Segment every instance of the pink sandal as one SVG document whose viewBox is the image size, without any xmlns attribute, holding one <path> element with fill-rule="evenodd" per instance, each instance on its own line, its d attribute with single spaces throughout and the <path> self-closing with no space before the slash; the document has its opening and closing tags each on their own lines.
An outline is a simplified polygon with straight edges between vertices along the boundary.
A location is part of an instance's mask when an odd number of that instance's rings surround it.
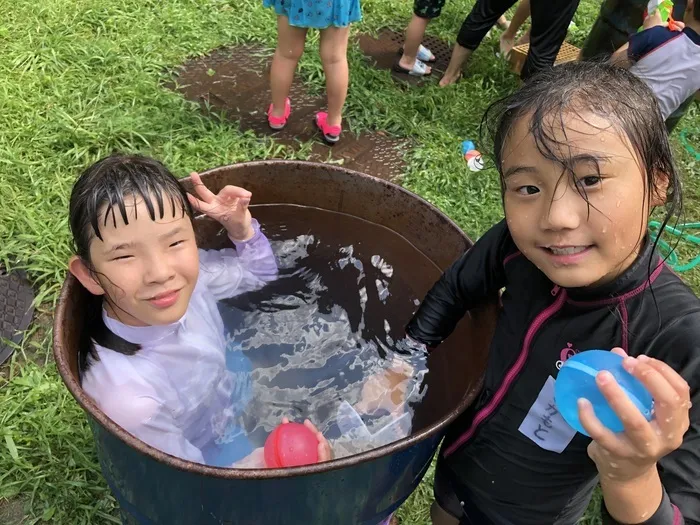
<svg viewBox="0 0 700 525">
<path fill-rule="evenodd" d="M 280 117 L 273 116 L 272 113 L 273 108 L 273 104 L 270 104 L 267 114 L 268 124 L 270 128 L 277 131 L 283 129 L 286 125 L 291 112 L 291 103 L 289 97 L 285 101 L 285 106 L 284 115 Z"/>
<path fill-rule="evenodd" d="M 327 122 L 328 114 L 325 112 L 318 112 L 315 117 L 315 124 L 322 133 L 325 142 L 330 145 L 333 145 L 339 141 L 342 130 L 341 125 L 330 126 Z"/>
</svg>

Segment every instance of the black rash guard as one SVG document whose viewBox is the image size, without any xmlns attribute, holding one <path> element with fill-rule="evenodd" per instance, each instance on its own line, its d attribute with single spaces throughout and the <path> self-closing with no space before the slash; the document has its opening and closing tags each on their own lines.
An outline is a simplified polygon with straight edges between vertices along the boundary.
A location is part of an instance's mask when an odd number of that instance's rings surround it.
<svg viewBox="0 0 700 525">
<path fill-rule="evenodd" d="M 616 281 L 596 288 L 564 289 L 554 285 L 539 269 L 519 252 L 504 221 L 496 225 L 446 271 L 426 297 L 406 329 L 409 336 L 433 348 L 446 339 L 467 311 L 487 301 L 503 289 L 501 310 L 490 350 L 483 388 L 474 405 L 451 425 L 442 448 L 439 468 L 445 468 L 456 495 L 463 503 L 466 514 L 476 513 L 462 523 L 525 525 L 572 525 L 584 514 L 597 480 L 597 470 L 586 451 L 591 439 L 569 428 L 554 406 L 552 384 L 563 361 L 580 350 L 621 347 L 633 356 L 645 354 L 665 362 L 681 374 L 691 387 L 691 425 L 681 447 L 657 463 L 664 490 L 664 498 L 657 512 L 643 523 L 650 525 L 700 525 L 700 300 L 661 260 L 648 239 L 636 262 Z M 602 508 L 604 524 L 618 523 Z"/>
</svg>

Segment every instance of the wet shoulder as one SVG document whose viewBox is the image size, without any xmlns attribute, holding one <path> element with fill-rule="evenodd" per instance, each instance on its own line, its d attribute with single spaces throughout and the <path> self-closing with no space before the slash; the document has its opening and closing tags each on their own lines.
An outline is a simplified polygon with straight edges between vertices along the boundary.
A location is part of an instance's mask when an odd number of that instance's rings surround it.
<svg viewBox="0 0 700 525">
<path fill-rule="evenodd" d="M 93 360 L 87 371 L 83 374 L 82 385 L 85 391 L 108 417 L 127 430 L 132 430 L 155 414 L 162 404 L 158 399 L 156 391 L 147 376 L 153 373 L 152 367 L 145 366 L 139 367 L 136 363 L 144 361 L 138 355 L 128 356 L 102 347 L 98 347 L 99 360 Z"/>
<path fill-rule="evenodd" d="M 658 314 L 666 324 L 671 323 L 675 320 L 679 320 L 689 316 L 693 317 L 700 314 L 700 299 L 678 274 L 665 265 L 658 277 L 640 299 L 644 302 L 656 302 L 658 306 Z M 700 323 L 696 329 L 700 334 Z"/>
<path fill-rule="evenodd" d="M 678 371 L 696 387 L 700 387 L 700 300 L 684 281 L 666 266 L 647 292 L 636 298 L 637 307 L 640 317 L 637 327 L 646 333 L 635 353 L 643 353 L 664 361 Z"/>
<path fill-rule="evenodd" d="M 91 359 L 89 368 L 82 374 L 82 385 L 87 394 L 100 404 L 112 395 L 121 396 L 130 394 L 139 395 L 151 395 L 153 391 L 152 384 L 158 374 L 158 372 L 151 362 L 138 353 L 131 355 L 126 355 L 116 351 L 96 345 L 97 359 Z"/>
</svg>

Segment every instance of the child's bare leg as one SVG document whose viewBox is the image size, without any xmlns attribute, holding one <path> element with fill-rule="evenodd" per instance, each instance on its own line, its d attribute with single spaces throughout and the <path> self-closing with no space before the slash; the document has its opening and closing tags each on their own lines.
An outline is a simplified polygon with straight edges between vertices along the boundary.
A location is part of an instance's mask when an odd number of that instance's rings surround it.
<svg viewBox="0 0 700 525">
<path fill-rule="evenodd" d="M 530 42 L 530 40 L 531 28 L 528 28 L 520 37 L 516 42 L 516 45 L 520 45 L 525 44 Z"/>
<path fill-rule="evenodd" d="M 420 17 L 414 14 L 407 28 L 403 54 L 399 62 L 400 66 L 410 71 L 414 67 L 420 44 L 421 44 L 425 34 L 426 29 L 431 19 Z M 430 72 L 431 68 L 427 66 L 426 73 Z"/>
<path fill-rule="evenodd" d="M 435 500 L 432 505 L 430 510 L 431 518 L 432 525 L 459 525 L 459 520 L 440 507 L 440 506 Z"/>
<path fill-rule="evenodd" d="M 497 24 L 502 30 L 506 30 L 508 29 L 510 25 L 510 21 L 504 16 L 506 15 L 502 15 L 498 18 Z"/>
<path fill-rule="evenodd" d="M 329 126 L 341 125 L 342 117 L 342 110 L 347 96 L 349 76 L 347 57 L 347 51 L 349 32 L 349 27 L 329 27 L 321 31 L 320 40 L 320 55 L 326 78 L 326 87 L 328 103 L 328 117 L 327 122 Z"/>
<path fill-rule="evenodd" d="M 285 109 L 285 101 L 289 94 L 298 62 L 303 53 L 307 29 L 291 26 L 286 16 L 278 16 L 278 44 L 272 62 L 270 76 L 273 109 L 272 115 L 278 117 L 283 116 Z"/>
<path fill-rule="evenodd" d="M 442 87 L 455 83 L 460 77 L 462 70 L 462 68 L 465 63 L 470 57 L 473 52 L 471 49 L 467 49 L 456 43 L 454 46 L 450 61 L 446 70 L 439 84 Z"/>
<path fill-rule="evenodd" d="M 502 33 L 500 40 L 500 47 L 502 54 L 508 54 L 514 45 L 517 34 L 521 26 L 530 17 L 530 0 L 521 0 L 518 5 L 508 28 Z M 518 45 L 522 42 L 518 41 Z"/>
</svg>

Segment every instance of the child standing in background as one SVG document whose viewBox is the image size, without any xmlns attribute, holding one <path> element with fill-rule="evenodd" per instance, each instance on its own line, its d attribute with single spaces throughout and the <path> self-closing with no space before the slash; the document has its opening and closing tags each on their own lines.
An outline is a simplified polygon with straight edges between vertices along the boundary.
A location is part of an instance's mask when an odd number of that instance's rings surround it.
<svg viewBox="0 0 700 525">
<path fill-rule="evenodd" d="M 303 53 L 308 28 L 320 29 L 320 53 L 325 75 L 328 104 L 328 112 L 318 112 L 315 117 L 315 123 L 323 135 L 325 142 L 331 145 L 338 142 L 342 129 L 342 112 L 347 94 L 349 78 L 347 51 L 350 24 L 361 20 L 361 10 L 359 0 L 263 0 L 264 7 L 273 7 L 277 15 L 278 33 L 278 44 L 273 58 L 270 75 L 271 81 L 272 102 L 267 113 L 269 126 L 275 130 L 281 130 L 286 124 L 291 112 L 291 102 L 288 97 L 297 65 Z"/>
<path fill-rule="evenodd" d="M 432 68 L 429 64 L 435 63 L 436 58 L 432 51 L 422 44 L 427 27 L 431 20 L 439 17 L 445 4 L 445 0 L 414 0 L 414 14 L 406 29 L 404 45 L 401 51 L 401 55 L 398 61 L 394 66 L 394 71 L 420 77 L 427 76 L 432 73 Z M 503 14 L 496 22 L 500 29 L 508 31 L 510 23 Z M 529 16 L 529 2 L 526 15 Z M 520 23 L 514 30 L 515 32 L 520 27 Z"/>
<path fill-rule="evenodd" d="M 700 0 L 688 0 L 683 19 L 683 24 L 676 22 L 680 31 L 674 31 L 662 22 L 658 11 L 650 15 L 644 22 L 644 30 L 632 36 L 628 42 L 612 55 L 611 62 L 621 67 L 627 68 L 651 88 L 660 104 L 662 117 L 666 120 L 688 99 L 700 89 Z"/>
</svg>

